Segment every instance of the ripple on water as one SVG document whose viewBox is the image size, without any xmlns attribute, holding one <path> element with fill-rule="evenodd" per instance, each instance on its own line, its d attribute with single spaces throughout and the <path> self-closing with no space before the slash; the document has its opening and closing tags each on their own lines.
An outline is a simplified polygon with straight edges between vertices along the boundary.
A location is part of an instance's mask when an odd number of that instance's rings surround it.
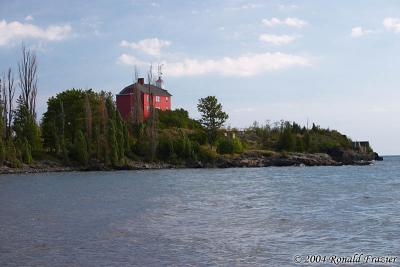
<svg viewBox="0 0 400 267">
<path fill-rule="evenodd" d="M 400 197 L 399 184 L 400 158 L 391 158 L 372 166 L 360 167 L 349 166 L 341 167 L 294 168 L 290 167 L 275 168 L 192 170 L 128 171 L 100 173 L 79 173 L 0 176 L 0 266 L 162 266 L 291 266 L 293 255 L 306 253 L 349 254 L 364 252 L 379 255 L 398 255 L 398 239 L 400 235 Z"/>
</svg>

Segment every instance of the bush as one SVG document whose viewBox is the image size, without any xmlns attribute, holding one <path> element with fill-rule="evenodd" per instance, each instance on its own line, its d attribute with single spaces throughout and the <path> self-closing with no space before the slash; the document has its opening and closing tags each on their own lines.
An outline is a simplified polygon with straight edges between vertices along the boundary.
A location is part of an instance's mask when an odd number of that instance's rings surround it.
<svg viewBox="0 0 400 267">
<path fill-rule="evenodd" d="M 18 159 L 17 153 L 18 155 L 18 153 L 12 141 L 7 144 L 6 151 L 6 159 L 9 163 L 11 168 L 17 168 L 21 167 L 21 163 Z"/>
<path fill-rule="evenodd" d="M 206 144 L 207 140 L 207 134 L 202 130 L 196 130 L 194 131 L 188 135 L 189 139 L 194 142 L 197 142 L 198 144 L 202 145 Z"/>
<path fill-rule="evenodd" d="M 189 119 L 189 115 L 187 111 L 183 109 L 177 109 L 172 111 L 170 110 L 162 111 L 158 112 L 159 117 L 158 115 L 159 124 L 161 129 L 170 128 L 187 128 L 192 129 L 197 128 L 201 128 L 200 124 L 196 121 L 190 118 Z"/>
<path fill-rule="evenodd" d="M 159 139 L 159 143 L 157 149 L 157 154 L 160 159 L 164 159 L 165 160 L 169 159 L 174 156 L 174 147 L 173 140 L 169 137 L 162 137 Z"/>
<path fill-rule="evenodd" d="M 198 154 L 198 159 L 202 161 L 203 162 L 213 163 L 215 160 L 217 156 L 216 152 L 210 149 L 208 146 L 203 145 L 199 147 Z"/>
<path fill-rule="evenodd" d="M 31 164 L 32 162 L 32 158 L 31 149 L 29 144 L 27 140 L 25 138 L 20 147 L 21 158 L 22 162 L 26 163 L 27 164 Z"/>
<path fill-rule="evenodd" d="M 220 139 L 217 146 L 217 152 L 220 154 L 225 154 L 242 153 L 243 151 L 243 146 L 240 140 L 236 138 L 234 139 L 226 138 L 222 138 L 224 139 Z"/>
</svg>

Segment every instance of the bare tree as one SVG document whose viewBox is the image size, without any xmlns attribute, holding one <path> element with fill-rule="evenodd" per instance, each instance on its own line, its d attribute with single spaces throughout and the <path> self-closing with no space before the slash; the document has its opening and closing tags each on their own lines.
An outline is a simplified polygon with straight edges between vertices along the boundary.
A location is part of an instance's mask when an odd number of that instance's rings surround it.
<svg viewBox="0 0 400 267">
<path fill-rule="evenodd" d="M 7 95 L 6 92 L 7 92 L 6 88 L 5 73 L 3 73 L 3 77 L 1 78 L 0 79 L 0 110 L 2 114 L 2 117 L 3 121 L 0 125 L 6 126 L 1 129 L 3 130 L 1 138 L 4 138 L 6 135 L 7 117 L 7 98 L 6 100 Z"/>
<path fill-rule="evenodd" d="M 8 140 L 11 135 L 11 131 L 13 116 L 13 105 L 14 101 L 15 89 L 14 76 L 11 68 L 8 68 L 7 75 L 3 72 L 3 77 L 0 81 L 1 102 L 2 108 L 2 114 L 4 122 L 3 132 L 3 136 Z"/>
<path fill-rule="evenodd" d="M 36 119 L 36 107 L 37 85 L 37 63 L 36 54 L 28 49 L 22 43 L 22 56 L 21 60 L 18 64 L 19 80 L 19 86 L 21 90 L 21 96 L 22 104 L 26 106 L 32 116 Z"/>
<path fill-rule="evenodd" d="M 13 107 L 15 92 L 14 76 L 10 67 L 8 70 L 7 78 L 8 80 L 8 90 L 7 95 L 8 105 L 6 105 L 7 107 L 8 117 L 6 127 L 7 128 L 6 133 L 6 137 L 7 139 L 10 138 L 11 134 L 12 123 L 13 115 Z"/>
<path fill-rule="evenodd" d="M 154 106 L 154 101 L 153 96 L 154 98 L 151 88 L 151 84 L 153 80 L 152 64 L 150 67 L 148 74 L 148 92 L 150 96 L 150 104 L 149 102 L 150 109 L 150 115 L 148 121 L 148 132 L 150 140 L 151 157 L 152 161 L 155 157 L 157 146 L 158 141 L 157 122 L 157 113 Z"/>
<path fill-rule="evenodd" d="M 143 122 L 143 108 L 141 91 L 139 89 L 138 84 L 137 86 L 139 74 L 137 66 L 135 66 L 134 69 L 134 80 L 135 78 L 134 84 L 136 84 L 136 86 L 134 85 L 133 103 L 135 103 L 131 107 L 132 119 L 134 124 L 138 124 Z"/>
<path fill-rule="evenodd" d="M 134 67 L 134 79 L 133 83 L 139 82 L 138 81 L 139 75 L 139 71 L 136 65 Z"/>
</svg>

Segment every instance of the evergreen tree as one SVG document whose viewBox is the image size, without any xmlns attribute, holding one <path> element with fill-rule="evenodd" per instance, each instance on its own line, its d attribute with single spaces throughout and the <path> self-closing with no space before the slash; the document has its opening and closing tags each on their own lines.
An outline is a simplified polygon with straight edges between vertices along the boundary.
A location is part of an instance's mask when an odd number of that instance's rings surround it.
<svg viewBox="0 0 400 267">
<path fill-rule="evenodd" d="M 32 114 L 22 100 L 21 101 L 21 97 L 17 102 L 18 106 L 14 118 L 14 124 L 15 138 L 17 143 L 21 144 L 25 143 L 25 138 L 29 145 L 31 151 L 33 155 L 39 155 L 42 151 L 42 145 L 40 137 L 40 130 Z"/>
</svg>

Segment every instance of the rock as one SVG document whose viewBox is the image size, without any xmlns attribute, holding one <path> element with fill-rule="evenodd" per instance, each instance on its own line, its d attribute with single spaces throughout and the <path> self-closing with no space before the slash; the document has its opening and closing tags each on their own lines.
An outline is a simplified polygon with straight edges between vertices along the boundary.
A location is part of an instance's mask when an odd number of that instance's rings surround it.
<svg viewBox="0 0 400 267">
<path fill-rule="evenodd" d="M 379 161 L 383 161 L 383 157 L 378 155 L 378 153 L 374 152 L 374 160 Z"/>
</svg>

